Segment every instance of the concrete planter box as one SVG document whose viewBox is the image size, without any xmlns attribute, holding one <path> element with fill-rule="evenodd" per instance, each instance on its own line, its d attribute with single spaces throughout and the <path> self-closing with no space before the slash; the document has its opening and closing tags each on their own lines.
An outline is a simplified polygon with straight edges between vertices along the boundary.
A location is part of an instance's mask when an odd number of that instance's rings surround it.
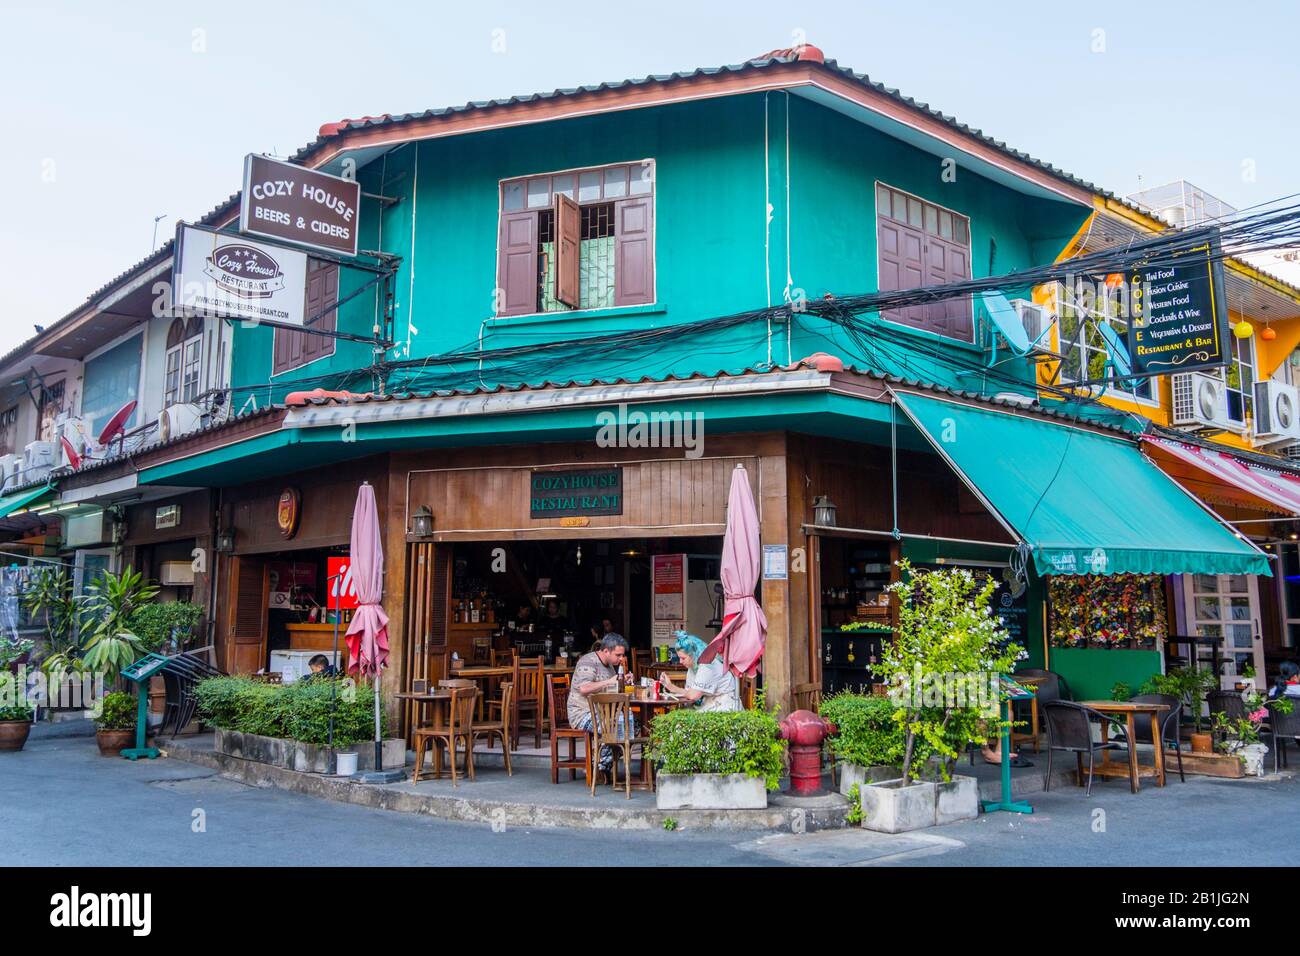
<svg viewBox="0 0 1300 956">
<path fill-rule="evenodd" d="M 856 785 L 861 789 L 871 783 L 882 782 L 898 778 L 899 771 L 897 767 L 876 766 L 872 767 L 864 767 L 859 765 L 841 762 L 838 767 L 839 779 L 839 793 L 847 797 L 851 788 Z"/>
<path fill-rule="evenodd" d="M 929 782 L 906 784 L 901 778 L 865 785 L 860 790 L 862 808 L 864 816 L 862 826 L 873 831 L 892 833 L 906 832 L 934 826 L 936 818 L 936 784 Z"/>
<path fill-rule="evenodd" d="M 950 783 L 936 782 L 936 803 L 935 824 L 939 825 L 978 818 L 980 803 L 978 778 L 957 775 L 953 775 Z"/>
<path fill-rule="evenodd" d="M 331 769 L 331 748 L 288 739 L 269 737 L 216 728 L 214 738 L 214 748 L 218 753 L 306 773 L 328 774 Z M 406 750 L 404 740 L 397 737 L 383 740 L 384 769 L 402 768 L 405 764 Z M 372 740 L 337 749 L 358 754 L 358 771 L 374 770 L 374 748 Z"/>
<path fill-rule="evenodd" d="M 763 778 L 739 774 L 674 774 L 660 773 L 656 781 L 656 805 L 659 810 L 673 810 L 694 809 L 701 810 L 766 809 L 768 804 L 766 786 Z"/>
</svg>

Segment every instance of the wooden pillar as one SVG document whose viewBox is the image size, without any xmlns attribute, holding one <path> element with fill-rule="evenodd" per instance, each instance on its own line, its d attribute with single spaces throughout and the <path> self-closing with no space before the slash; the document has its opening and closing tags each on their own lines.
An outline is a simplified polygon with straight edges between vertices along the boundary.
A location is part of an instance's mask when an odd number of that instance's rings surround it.
<svg viewBox="0 0 1300 956">
<path fill-rule="evenodd" d="M 381 515 L 385 553 L 383 606 L 389 617 L 388 633 L 389 649 L 388 666 L 383 675 L 383 687 L 387 701 L 385 707 L 391 736 L 400 733 L 403 711 L 401 702 L 392 695 L 407 688 L 409 681 L 406 664 L 407 564 L 406 468 L 400 465 L 400 456 L 390 456 L 385 460 L 386 493 L 383 497 Z"/>
<path fill-rule="evenodd" d="M 767 706 L 778 705 L 784 713 L 789 711 L 792 682 L 792 649 L 794 645 L 794 622 L 797 616 L 791 612 L 791 579 L 782 580 L 761 580 L 761 601 L 768 625 L 763 674 Z M 786 448 L 783 440 L 774 452 L 759 458 L 760 482 L 760 539 L 762 545 L 792 545 L 787 508 L 788 493 Z"/>
</svg>

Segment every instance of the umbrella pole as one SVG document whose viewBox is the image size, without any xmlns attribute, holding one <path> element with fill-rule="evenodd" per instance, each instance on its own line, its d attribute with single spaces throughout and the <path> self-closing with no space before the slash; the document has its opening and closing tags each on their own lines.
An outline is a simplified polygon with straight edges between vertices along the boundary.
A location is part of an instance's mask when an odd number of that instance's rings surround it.
<svg viewBox="0 0 1300 956">
<path fill-rule="evenodd" d="M 374 697 L 375 759 L 375 770 L 380 772 L 384 769 L 382 763 L 382 750 L 380 704 L 381 671 L 377 667 L 375 675 Z"/>
<path fill-rule="evenodd" d="M 339 612 L 336 611 L 333 630 L 333 638 L 332 665 L 335 670 L 334 678 L 331 682 L 331 705 L 328 726 L 328 746 L 330 754 L 330 771 L 332 775 L 337 773 L 336 757 L 334 753 L 334 722 L 336 707 L 338 670 Z M 335 579 L 339 576 L 335 575 Z"/>
</svg>

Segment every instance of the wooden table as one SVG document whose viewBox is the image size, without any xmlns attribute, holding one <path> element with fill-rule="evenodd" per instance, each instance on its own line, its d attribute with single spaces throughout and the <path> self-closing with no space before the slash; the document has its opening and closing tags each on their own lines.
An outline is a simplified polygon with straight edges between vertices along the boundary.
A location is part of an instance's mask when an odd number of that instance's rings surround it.
<svg viewBox="0 0 1300 956">
<path fill-rule="evenodd" d="M 432 705 L 431 726 L 440 729 L 446 726 L 448 714 L 448 707 L 452 694 L 451 688 L 436 688 L 422 693 L 408 692 L 396 693 L 393 697 L 412 703 L 416 718 L 412 723 L 412 737 L 416 727 L 419 726 L 418 718 L 421 705 L 426 704 Z M 441 750 L 436 743 L 432 746 L 433 769 L 433 778 L 438 780 L 442 775 Z M 454 753 L 450 759 L 455 759 Z"/>
<path fill-rule="evenodd" d="M 468 679 L 486 682 L 485 692 L 480 695 L 478 706 L 479 719 L 483 719 L 485 703 L 489 696 L 494 696 L 494 690 L 490 682 L 506 677 L 511 677 L 516 669 L 512 666 L 500 665 L 475 665 L 452 669 L 449 678 L 454 679 Z M 556 664 L 544 665 L 544 675 L 556 675 L 572 673 L 573 668 L 567 664 Z M 542 696 L 542 708 L 545 706 L 546 694 L 544 686 L 541 690 Z M 520 670 L 526 669 L 525 659 L 520 660 Z M 536 666 L 534 657 L 532 666 Z"/>
<path fill-rule="evenodd" d="M 628 702 L 629 708 L 634 711 L 634 717 L 638 730 L 638 735 L 649 736 L 649 726 L 657 712 L 665 712 L 682 706 L 688 702 L 681 698 L 661 696 L 657 699 L 632 696 Z M 652 788 L 652 780 L 650 772 L 650 763 L 645 752 L 648 745 L 642 744 L 641 775 L 640 783 L 648 789 Z"/>
<path fill-rule="evenodd" d="M 1112 716 L 1123 716 L 1125 723 L 1129 758 L 1127 772 L 1130 778 L 1131 792 L 1138 793 L 1140 770 L 1137 760 L 1135 736 L 1135 720 L 1140 715 L 1149 715 L 1154 751 L 1154 774 L 1158 786 L 1166 786 L 1163 752 L 1163 743 L 1160 725 L 1161 715 L 1169 709 L 1165 704 L 1143 703 L 1131 701 L 1093 700 L 1080 702 L 1085 706 L 1104 714 Z M 1101 764 L 1093 771 L 1102 776 L 1116 776 L 1125 773 L 1124 769 L 1110 763 L 1107 752 L 1103 750 Z M 1108 742 L 1109 722 L 1102 722 L 1102 743 Z"/>
</svg>

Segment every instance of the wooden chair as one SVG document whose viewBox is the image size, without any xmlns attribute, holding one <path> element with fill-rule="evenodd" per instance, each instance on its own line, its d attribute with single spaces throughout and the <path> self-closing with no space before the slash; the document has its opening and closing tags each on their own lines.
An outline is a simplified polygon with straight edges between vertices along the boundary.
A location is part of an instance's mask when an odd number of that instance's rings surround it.
<svg viewBox="0 0 1300 956">
<path fill-rule="evenodd" d="M 631 668 L 634 678 L 639 682 L 642 677 L 650 676 L 650 668 L 653 662 L 653 652 L 649 649 L 636 649 L 632 650 Z"/>
<path fill-rule="evenodd" d="M 822 695 L 822 688 L 820 684 L 814 683 L 801 683 L 793 685 L 792 692 L 792 711 L 801 710 L 806 710 L 816 713 L 820 706 Z"/>
<path fill-rule="evenodd" d="M 448 649 L 441 652 L 428 655 L 429 668 L 428 679 L 430 686 L 436 686 L 438 681 L 451 677 L 451 653 Z"/>
<path fill-rule="evenodd" d="M 518 657 L 517 649 L 513 648 L 503 651 L 499 651 L 494 648 L 491 652 L 491 662 L 493 667 L 507 666 L 511 666 L 517 661 Z"/>
<path fill-rule="evenodd" d="M 517 749 L 522 721 L 526 716 L 532 720 L 535 739 L 535 748 L 540 750 L 545 720 L 545 658 L 539 655 L 535 660 L 519 660 L 516 672 L 515 724 L 514 728 L 515 744 Z"/>
<path fill-rule="evenodd" d="M 501 684 L 501 719 L 475 722 L 472 728 L 472 736 L 475 741 L 481 736 L 486 736 L 490 748 L 494 739 L 499 737 L 502 742 L 505 767 L 509 776 L 513 775 L 511 763 L 511 750 L 509 744 L 511 728 L 512 704 L 514 685 L 508 682 Z"/>
<path fill-rule="evenodd" d="M 569 675 L 547 677 L 548 708 L 550 715 L 550 747 L 552 784 L 558 784 L 560 769 L 569 769 L 571 781 L 576 779 L 578 769 L 584 770 L 588 784 L 594 775 L 592 751 L 592 735 L 590 731 L 573 728 L 568 721 L 568 699 L 572 681 Z M 567 740 L 568 757 L 561 758 L 559 752 L 560 740 Z M 576 751 L 578 740 L 584 741 L 584 753 L 580 758 Z"/>
<path fill-rule="evenodd" d="M 455 678 L 438 680 L 437 685 L 439 689 L 477 689 L 477 684 L 473 679 Z"/>
<path fill-rule="evenodd" d="M 473 716 L 477 693 L 475 688 L 456 687 L 452 689 L 447 726 L 420 728 L 415 731 L 415 752 L 416 760 L 413 781 L 418 782 L 421 778 L 425 746 L 431 749 L 434 762 L 434 778 L 441 777 L 439 743 L 447 747 L 453 785 L 458 787 L 456 760 L 456 740 L 464 740 L 467 775 L 472 781 L 475 777 L 473 759 Z"/>
<path fill-rule="evenodd" d="M 630 735 L 633 717 L 629 704 L 630 694 L 600 693 L 588 696 L 593 722 L 593 738 L 589 744 L 592 753 L 597 753 L 605 746 L 617 748 L 621 754 L 624 770 L 625 797 L 630 800 L 631 780 L 631 748 L 639 743 L 643 748 L 642 760 L 645 761 L 644 746 L 650 742 L 648 737 Z M 611 767 L 611 786 L 617 787 L 617 757 Z M 595 796 L 595 773 L 589 775 L 591 796 Z"/>
<path fill-rule="evenodd" d="M 739 701 L 742 708 L 746 710 L 753 710 L 756 690 L 756 678 L 742 676 L 737 678 L 738 684 Z"/>
</svg>

